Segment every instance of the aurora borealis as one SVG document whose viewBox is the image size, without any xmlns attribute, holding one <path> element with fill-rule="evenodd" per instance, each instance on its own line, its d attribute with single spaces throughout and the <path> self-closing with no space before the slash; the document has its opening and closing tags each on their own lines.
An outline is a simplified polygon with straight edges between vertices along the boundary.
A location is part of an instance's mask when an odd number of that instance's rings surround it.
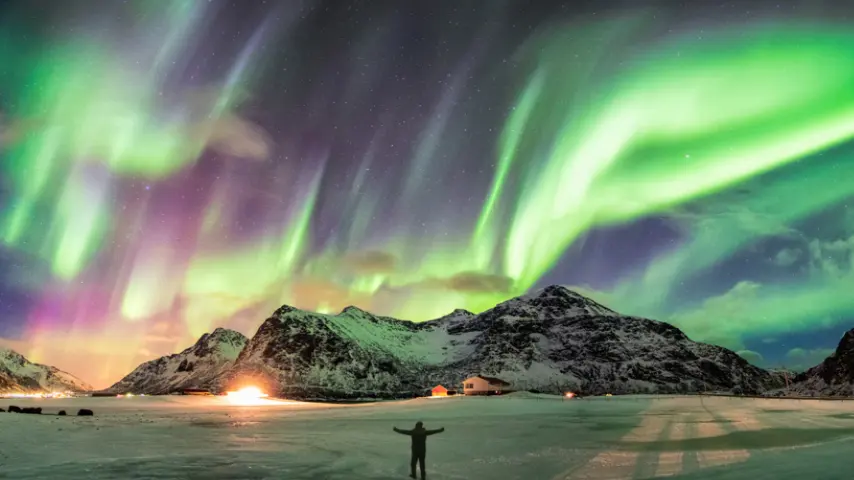
<svg viewBox="0 0 854 480">
<path fill-rule="evenodd" d="M 381 314 L 421 321 L 461 308 L 480 311 L 534 288 L 556 283 L 568 285 L 624 313 L 670 321 L 694 339 L 731 347 L 762 366 L 811 366 L 854 324 L 854 30 L 850 9 L 827 2 L 734 2 L 674 8 L 675 2 L 647 2 L 643 9 L 624 2 L 471 2 L 316 1 L 288 2 L 143 1 L 10 2 L 0 22 L 0 244 L 0 341 L 36 361 L 61 367 L 102 388 L 142 361 L 179 350 L 205 332 L 222 325 L 250 334 L 280 304 L 333 313 L 350 304 Z"/>
</svg>

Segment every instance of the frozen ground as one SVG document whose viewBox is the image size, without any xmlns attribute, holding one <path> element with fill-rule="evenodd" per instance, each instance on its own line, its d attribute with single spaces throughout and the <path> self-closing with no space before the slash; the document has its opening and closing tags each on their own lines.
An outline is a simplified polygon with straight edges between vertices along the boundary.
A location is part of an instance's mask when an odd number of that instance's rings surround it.
<svg viewBox="0 0 854 480">
<path fill-rule="evenodd" d="M 696 479 L 851 479 L 851 453 L 854 449 L 854 402 L 836 402 L 684 397 L 619 397 L 578 400 L 510 396 L 502 398 L 449 398 L 337 407 L 299 403 L 244 407 L 229 405 L 221 398 L 175 397 L 0 400 L 0 407 L 41 405 L 45 413 L 89 407 L 95 410 L 95 418 L 0 414 L 0 478 L 21 479 L 400 479 L 407 478 L 409 439 L 391 432 L 393 426 L 408 428 L 419 418 L 429 428 L 446 427 L 446 432 L 428 439 L 428 476 L 433 479 L 498 479 L 551 480 L 673 478 Z"/>
</svg>

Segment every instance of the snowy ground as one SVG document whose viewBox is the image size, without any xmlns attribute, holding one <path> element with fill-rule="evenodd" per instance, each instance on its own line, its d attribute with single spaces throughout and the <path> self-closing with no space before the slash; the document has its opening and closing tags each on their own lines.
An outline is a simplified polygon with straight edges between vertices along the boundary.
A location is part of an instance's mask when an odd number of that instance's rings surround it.
<svg viewBox="0 0 854 480">
<path fill-rule="evenodd" d="M 0 400 L 0 407 L 39 405 L 47 415 L 64 408 L 73 414 L 81 407 L 94 409 L 95 418 L 0 414 L 0 478 L 44 479 L 403 479 L 408 474 L 409 438 L 392 433 L 392 427 L 410 428 L 416 420 L 423 420 L 427 428 L 446 427 L 446 432 L 428 439 L 427 471 L 431 479 L 500 479 L 551 480 L 672 478 L 699 479 L 851 479 L 851 453 L 854 449 L 854 402 L 836 402 L 684 397 L 616 397 L 565 401 L 531 395 L 499 398 L 464 398 L 430 399 L 354 406 L 330 406 L 297 403 L 234 407 L 221 398 L 175 397 Z"/>
</svg>

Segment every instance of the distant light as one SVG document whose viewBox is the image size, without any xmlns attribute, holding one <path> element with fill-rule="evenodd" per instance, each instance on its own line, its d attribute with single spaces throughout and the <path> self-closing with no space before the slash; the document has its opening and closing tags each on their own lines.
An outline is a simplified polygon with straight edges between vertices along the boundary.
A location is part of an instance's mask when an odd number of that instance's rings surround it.
<svg viewBox="0 0 854 480">
<path fill-rule="evenodd" d="M 0 397 L 11 398 L 66 398 L 72 396 L 72 392 L 41 392 L 37 393 L 6 393 L 0 394 Z"/>
<path fill-rule="evenodd" d="M 567 398 L 574 398 L 575 396 L 576 395 L 572 392 L 566 392 L 564 396 Z"/>
</svg>

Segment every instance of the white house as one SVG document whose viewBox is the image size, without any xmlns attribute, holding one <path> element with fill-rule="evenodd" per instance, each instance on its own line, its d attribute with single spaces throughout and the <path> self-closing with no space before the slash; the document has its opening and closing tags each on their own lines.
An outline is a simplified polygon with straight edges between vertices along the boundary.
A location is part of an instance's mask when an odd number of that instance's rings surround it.
<svg viewBox="0 0 854 480">
<path fill-rule="evenodd" d="M 475 376 L 466 379 L 463 383 L 463 390 L 465 395 L 494 395 L 504 393 L 508 391 L 511 384 L 495 377 L 479 376 Z"/>
</svg>

